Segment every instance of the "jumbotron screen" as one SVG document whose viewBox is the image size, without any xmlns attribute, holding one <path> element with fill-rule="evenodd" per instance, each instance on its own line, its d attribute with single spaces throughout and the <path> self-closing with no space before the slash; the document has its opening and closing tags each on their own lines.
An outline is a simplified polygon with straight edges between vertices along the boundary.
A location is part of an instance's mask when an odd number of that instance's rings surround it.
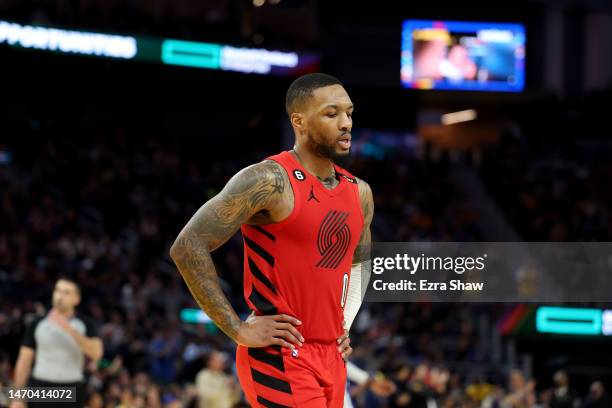
<svg viewBox="0 0 612 408">
<path fill-rule="evenodd" d="M 401 82 L 404 87 L 418 89 L 519 92 L 524 89 L 525 77 L 525 46 L 526 38 L 524 26 L 520 24 L 423 20 L 407 20 L 403 22 L 401 57 Z"/>
</svg>

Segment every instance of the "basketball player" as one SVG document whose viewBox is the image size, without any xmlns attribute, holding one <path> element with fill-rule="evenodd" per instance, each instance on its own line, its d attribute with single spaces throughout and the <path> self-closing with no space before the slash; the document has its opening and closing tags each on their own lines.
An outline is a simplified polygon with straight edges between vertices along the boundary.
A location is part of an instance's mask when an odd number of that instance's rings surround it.
<svg viewBox="0 0 612 408">
<path fill-rule="evenodd" d="M 301 76 L 292 83 L 286 95 L 286 109 L 295 134 L 295 149 L 272 156 L 237 173 L 220 193 L 202 206 L 182 230 L 171 248 L 170 253 L 192 294 L 200 306 L 227 335 L 237 343 L 237 372 L 248 402 L 254 407 L 342 407 L 346 375 L 344 359 L 351 351 L 343 324 L 343 313 L 352 269 L 357 271 L 369 255 L 370 228 L 373 212 L 372 194 L 369 185 L 337 165 L 334 161 L 350 155 L 353 103 L 340 81 L 329 75 L 318 73 Z M 244 242 L 244 294 L 249 306 L 254 312 L 246 321 L 241 321 L 223 293 L 211 257 L 211 252 L 228 240 L 241 227 Z"/>
<path fill-rule="evenodd" d="M 76 282 L 65 277 L 57 280 L 52 297 L 52 308 L 46 316 L 36 318 L 27 325 L 15 368 L 14 388 L 20 389 L 27 385 L 31 387 L 56 387 L 60 389 L 75 387 L 77 402 L 51 402 L 27 403 L 28 408 L 37 407 L 78 407 L 84 405 L 84 368 L 85 356 L 95 361 L 103 356 L 103 344 L 100 338 L 96 337 L 94 329 L 88 320 L 76 314 L 75 310 L 81 299 L 80 289 Z M 20 408 L 25 406 L 23 402 L 15 401 L 8 405 L 12 408 Z M 31 377 L 32 363 L 35 363 Z"/>
</svg>

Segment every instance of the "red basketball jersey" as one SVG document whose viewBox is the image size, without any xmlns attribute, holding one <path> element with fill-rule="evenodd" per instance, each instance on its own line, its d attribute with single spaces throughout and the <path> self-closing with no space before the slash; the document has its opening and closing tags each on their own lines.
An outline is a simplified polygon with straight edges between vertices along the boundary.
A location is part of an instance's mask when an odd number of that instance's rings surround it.
<svg viewBox="0 0 612 408">
<path fill-rule="evenodd" d="M 303 324 L 297 328 L 307 341 L 332 342 L 342 335 L 343 310 L 348 287 L 352 258 L 363 228 L 364 221 L 360 203 L 357 182 L 354 176 L 338 166 L 334 166 L 340 182 L 333 190 L 326 189 L 318 179 L 307 172 L 290 152 L 283 152 L 267 159 L 277 162 L 284 168 L 290 180 L 294 198 L 294 206 L 290 216 L 278 223 L 256 226 L 243 224 L 242 229 L 244 243 L 244 294 L 248 304 L 258 315 L 285 314 L 297 317 Z"/>
</svg>

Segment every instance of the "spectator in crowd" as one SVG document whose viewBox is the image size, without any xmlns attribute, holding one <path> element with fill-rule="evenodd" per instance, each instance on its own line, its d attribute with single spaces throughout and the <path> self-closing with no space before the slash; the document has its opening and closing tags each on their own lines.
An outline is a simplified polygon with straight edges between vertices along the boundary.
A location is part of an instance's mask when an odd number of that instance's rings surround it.
<svg viewBox="0 0 612 408">
<path fill-rule="evenodd" d="M 207 367 L 198 373 L 196 377 L 196 385 L 198 396 L 198 408 L 230 408 L 240 400 L 240 387 L 234 378 L 225 373 L 226 366 L 228 358 L 226 354 L 215 351 L 209 355 Z"/>
<path fill-rule="evenodd" d="M 554 373 L 553 378 L 554 386 L 551 395 L 551 399 L 549 403 L 550 408 L 579 408 L 580 404 L 580 400 L 574 390 L 570 389 L 569 379 L 567 374 L 564 370 L 559 370 Z"/>
<path fill-rule="evenodd" d="M 603 408 L 610 407 L 610 401 L 608 393 L 605 391 L 603 383 L 600 381 L 594 381 L 590 386 L 589 392 L 584 401 L 582 408 Z"/>
<path fill-rule="evenodd" d="M 531 408 L 536 404 L 535 387 L 535 382 L 532 380 L 527 381 L 521 371 L 517 370 L 512 370 L 510 374 L 509 385 L 509 392 L 506 396 L 502 398 L 500 404 L 501 408 Z"/>
<path fill-rule="evenodd" d="M 155 336 L 151 342 L 149 347 L 149 351 L 151 355 L 151 362 L 150 364 L 152 377 L 157 381 L 163 384 L 167 384 L 174 380 L 176 373 L 176 360 L 180 353 L 180 333 L 174 323 L 166 326 L 159 332 Z"/>
</svg>

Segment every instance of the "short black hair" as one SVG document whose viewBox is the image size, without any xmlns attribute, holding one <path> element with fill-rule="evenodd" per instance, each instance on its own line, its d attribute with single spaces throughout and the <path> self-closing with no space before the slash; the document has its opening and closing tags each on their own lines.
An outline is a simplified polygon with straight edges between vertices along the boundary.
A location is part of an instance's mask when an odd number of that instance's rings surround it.
<svg viewBox="0 0 612 408">
<path fill-rule="evenodd" d="M 287 114 L 291 115 L 297 105 L 302 103 L 303 101 L 312 96 L 313 91 L 319 88 L 335 85 L 344 85 L 337 78 L 331 75 L 322 73 L 313 73 L 309 74 L 306 74 L 294 80 L 291 85 L 290 85 L 286 94 L 285 106 Z"/>
</svg>

